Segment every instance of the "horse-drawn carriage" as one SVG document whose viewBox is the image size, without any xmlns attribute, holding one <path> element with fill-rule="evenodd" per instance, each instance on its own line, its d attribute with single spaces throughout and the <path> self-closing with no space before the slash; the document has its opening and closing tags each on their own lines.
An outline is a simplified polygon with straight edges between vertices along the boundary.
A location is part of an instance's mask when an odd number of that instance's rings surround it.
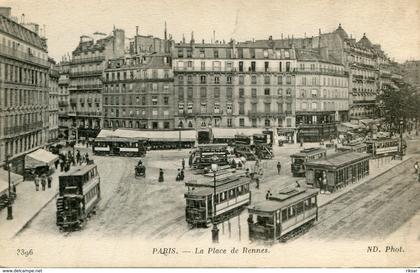
<svg viewBox="0 0 420 273">
<path fill-rule="evenodd" d="M 146 175 L 146 169 L 144 165 L 140 164 L 136 166 L 135 169 L 135 177 L 145 177 Z"/>
</svg>

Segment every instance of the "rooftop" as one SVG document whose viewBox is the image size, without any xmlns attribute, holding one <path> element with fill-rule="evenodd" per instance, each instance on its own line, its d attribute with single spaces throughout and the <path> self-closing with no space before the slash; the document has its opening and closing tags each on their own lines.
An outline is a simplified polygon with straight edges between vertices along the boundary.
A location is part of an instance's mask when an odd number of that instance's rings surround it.
<svg viewBox="0 0 420 273">
<path fill-rule="evenodd" d="M 0 32 L 3 32 L 16 38 L 20 40 L 28 43 L 36 47 L 45 51 L 47 51 L 47 49 L 46 40 L 42 38 L 36 33 L 30 30 L 18 23 L 2 15 L 0 15 Z"/>
<path fill-rule="evenodd" d="M 329 166 L 334 167 L 338 167 L 354 162 L 366 159 L 370 157 L 371 155 L 366 153 L 348 152 L 342 152 L 344 153 L 339 153 L 328 156 L 325 158 L 320 159 L 313 161 L 312 161 L 305 163 L 308 166 L 323 166 L 327 167 Z"/>
</svg>

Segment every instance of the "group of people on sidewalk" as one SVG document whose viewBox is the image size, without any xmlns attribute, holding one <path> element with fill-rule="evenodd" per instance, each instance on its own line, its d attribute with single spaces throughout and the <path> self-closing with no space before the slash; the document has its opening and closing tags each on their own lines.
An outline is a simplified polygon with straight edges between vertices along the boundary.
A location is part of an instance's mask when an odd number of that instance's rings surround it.
<svg viewBox="0 0 420 273">
<path fill-rule="evenodd" d="M 73 152 L 69 150 L 66 155 L 65 153 L 59 153 L 59 160 L 55 162 L 55 166 L 57 170 L 59 164 L 60 168 L 61 173 L 62 171 L 66 172 L 70 170 L 71 165 L 75 166 L 77 163 L 77 165 L 81 165 L 84 163 L 88 164 L 90 160 L 89 158 L 89 154 L 86 152 L 83 156 L 78 149 L 77 152 Z"/>
<path fill-rule="evenodd" d="M 46 189 L 46 185 L 49 188 L 51 188 L 52 183 L 52 179 L 51 175 L 48 175 L 44 173 L 45 174 L 40 175 L 36 175 L 34 179 L 35 187 L 36 191 L 40 191 L 39 190 L 41 184 L 42 190 L 43 191 L 47 190 Z"/>
</svg>

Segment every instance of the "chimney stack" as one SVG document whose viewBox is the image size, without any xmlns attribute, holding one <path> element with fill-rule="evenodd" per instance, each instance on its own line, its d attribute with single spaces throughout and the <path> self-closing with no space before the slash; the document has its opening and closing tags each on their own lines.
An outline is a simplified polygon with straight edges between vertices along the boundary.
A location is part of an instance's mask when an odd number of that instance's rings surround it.
<svg viewBox="0 0 420 273">
<path fill-rule="evenodd" d="M 1 15 L 5 17 L 10 18 L 11 16 L 11 7 L 0 7 L 0 15 Z"/>
<path fill-rule="evenodd" d="M 139 26 L 136 26 L 136 36 L 140 35 L 139 34 Z"/>
<path fill-rule="evenodd" d="M 25 15 L 26 14 L 22 13 L 21 18 L 21 24 L 25 24 Z"/>
</svg>

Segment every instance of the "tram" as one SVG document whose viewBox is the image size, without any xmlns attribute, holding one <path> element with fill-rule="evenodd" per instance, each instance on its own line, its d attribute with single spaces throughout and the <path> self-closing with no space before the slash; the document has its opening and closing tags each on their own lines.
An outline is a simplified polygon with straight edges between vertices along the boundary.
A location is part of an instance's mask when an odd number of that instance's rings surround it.
<svg viewBox="0 0 420 273">
<path fill-rule="evenodd" d="M 401 154 L 401 147 L 402 149 L 402 154 L 405 154 L 406 146 L 405 142 L 403 140 L 402 147 L 401 146 L 401 140 L 397 138 L 380 138 L 378 139 L 370 139 L 365 142 L 367 145 L 367 152 L 371 154 L 374 158 L 390 156 L 396 156 Z"/>
<path fill-rule="evenodd" d="M 75 170 L 68 174 L 59 177 L 59 195 L 57 199 L 56 206 L 57 210 L 56 215 L 56 223 L 59 228 L 64 230 L 68 229 L 72 230 L 76 228 L 80 228 L 86 221 L 89 215 L 93 212 L 101 197 L 100 180 L 96 164 L 83 166 Z"/>
<path fill-rule="evenodd" d="M 199 144 L 196 149 L 194 149 L 190 155 L 189 161 L 190 161 L 193 168 L 202 169 L 208 167 L 212 164 L 217 164 L 220 166 L 229 165 L 229 159 L 228 144 Z"/>
<path fill-rule="evenodd" d="M 251 194 L 249 186 L 251 181 L 250 178 L 243 176 L 236 176 L 232 174 L 216 180 L 216 188 L 214 185 L 214 181 L 210 180 L 203 183 L 199 183 L 196 181 L 191 181 L 186 183 L 188 190 L 184 196 L 186 200 L 186 222 L 195 227 L 202 226 L 206 226 L 214 220 L 215 224 L 221 222 L 239 213 L 247 206 L 251 203 Z M 217 194 L 214 196 L 214 191 Z"/>
<path fill-rule="evenodd" d="M 251 137 L 244 135 L 239 134 L 234 136 L 234 153 L 239 157 L 243 157 L 247 160 L 255 160 L 258 158 L 257 157 L 254 152 L 251 145 Z"/>
<path fill-rule="evenodd" d="M 308 149 L 304 149 L 297 153 L 291 155 L 291 171 L 294 177 L 295 176 L 305 176 L 305 163 L 310 161 L 319 159 L 323 157 L 326 157 L 326 149 L 322 148 L 306 148 Z"/>
<path fill-rule="evenodd" d="M 93 143 L 92 150 L 95 155 L 102 155 L 123 156 L 142 157 L 146 155 L 146 148 L 145 150 L 146 139 L 142 140 L 126 138 L 114 137 L 108 137 L 106 138 L 96 138 Z"/>
<path fill-rule="evenodd" d="M 358 141 L 356 142 L 350 142 L 340 147 L 337 147 L 337 151 L 344 152 L 349 151 L 361 153 L 366 153 L 367 151 L 367 144 L 363 142 Z"/>
<path fill-rule="evenodd" d="M 274 242 L 280 240 L 284 241 L 301 233 L 308 229 L 314 222 L 318 220 L 318 206 L 317 201 L 318 189 L 303 187 L 298 187 L 292 186 L 267 197 L 269 198 L 248 208 L 249 216 L 248 220 L 249 234 L 250 241 L 261 241 Z"/>
<path fill-rule="evenodd" d="M 257 155 L 259 159 L 271 159 L 273 158 L 272 145 L 273 144 L 269 143 L 269 138 L 270 138 L 268 134 L 254 134 L 253 137 L 253 147 L 252 145 L 255 154 Z"/>
</svg>

